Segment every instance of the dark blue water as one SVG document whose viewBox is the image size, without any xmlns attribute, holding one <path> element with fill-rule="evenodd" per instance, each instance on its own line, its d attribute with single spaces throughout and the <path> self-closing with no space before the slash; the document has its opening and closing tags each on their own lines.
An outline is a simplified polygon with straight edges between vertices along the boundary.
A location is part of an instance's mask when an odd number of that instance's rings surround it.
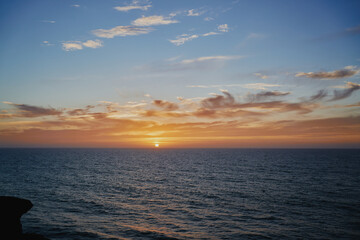
<svg viewBox="0 0 360 240">
<path fill-rule="evenodd" d="M 101 239 L 360 239 L 360 150 L 167 150 L 163 149 L 137 150 L 111 149 L 0 149 L 0 195 L 17 196 L 31 200 L 35 206 L 22 217 L 24 232 L 40 233 L 51 239 L 76 239 L 80 240 Z"/>
</svg>

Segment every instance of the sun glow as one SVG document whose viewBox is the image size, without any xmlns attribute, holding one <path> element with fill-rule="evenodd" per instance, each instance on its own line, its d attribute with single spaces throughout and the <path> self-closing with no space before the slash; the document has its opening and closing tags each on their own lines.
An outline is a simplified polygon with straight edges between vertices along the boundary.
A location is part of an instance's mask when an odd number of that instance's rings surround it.
<svg viewBox="0 0 360 240">
<path fill-rule="evenodd" d="M 160 146 L 158 145 L 160 144 L 156 143 L 153 145 L 157 148 Z"/>
</svg>

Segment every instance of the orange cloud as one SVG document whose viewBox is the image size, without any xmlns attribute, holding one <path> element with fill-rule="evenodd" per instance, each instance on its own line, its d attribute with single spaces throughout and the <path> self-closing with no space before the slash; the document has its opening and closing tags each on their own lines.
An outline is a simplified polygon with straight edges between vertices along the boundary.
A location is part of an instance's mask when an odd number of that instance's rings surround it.
<svg viewBox="0 0 360 240">
<path fill-rule="evenodd" d="M 341 146 L 354 146 L 360 143 L 360 115 L 349 115 L 341 117 L 331 114 L 320 119 L 315 111 L 326 111 L 333 109 L 346 108 L 350 112 L 349 105 L 341 106 L 328 106 L 321 108 L 320 101 L 328 95 L 321 89 L 318 93 L 298 102 L 274 101 L 266 101 L 268 97 L 277 97 L 288 94 L 275 92 L 268 93 L 260 92 L 261 97 L 257 101 L 239 102 L 236 97 L 224 90 L 222 95 L 218 94 L 205 98 L 186 99 L 180 98 L 178 103 L 162 100 L 157 100 L 139 103 L 133 102 L 122 105 L 117 103 L 103 102 L 97 105 L 88 105 L 83 108 L 69 109 L 61 109 L 40 107 L 24 104 L 6 103 L 12 108 L 0 111 L 0 146 L 48 146 L 79 147 L 142 147 L 153 146 L 153 142 L 159 142 L 164 147 L 290 147 L 333 146 L 337 144 Z M 351 104 L 353 108 L 359 104 Z"/>
</svg>

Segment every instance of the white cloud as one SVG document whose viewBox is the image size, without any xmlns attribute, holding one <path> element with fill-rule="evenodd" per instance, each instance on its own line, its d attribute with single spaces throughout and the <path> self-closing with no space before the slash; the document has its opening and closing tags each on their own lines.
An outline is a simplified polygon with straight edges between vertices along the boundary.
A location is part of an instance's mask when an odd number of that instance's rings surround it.
<svg viewBox="0 0 360 240">
<path fill-rule="evenodd" d="M 145 26 L 162 25 L 166 25 L 174 23 L 178 23 L 178 21 L 177 20 L 173 20 L 169 17 L 165 17 L 158 15 L 155 15 L 147 17 L 143 16 L 133 21 L 132 20 L 132 25 L 139 26 Z"/>
<path fill-rule="evenodd" d="M 77 4 L 73 4 L 75 5 L 72 5 L 72 7 L 76 7 L 77 8 L 81 6 Z"/>
<path fill-rule="evenodd" d="M 193 59 L 187 59 L 180 62 L 183 64 L 189 64 L 201 62 L 210 61 L 225 61 L 238 59 L 243 58 L 243 56 L 235 55 L 233 56 L 209 56 L 201 57 Z"/>
<path fill-rule="evenodd" d="M 193 35 L 183 34 L 179 36 L 177 36 L 175 40 L 168 40 L 172 43 L 177 46 L 183 45 L 185 42 L 195 39 L 199 37 L 200 36 L 195 34 Z"/>
<path fill-rule="evenodd" d="M 189 11 L 188 9 L 187 16 L 199 16 L 203 14 L 203 12 L 198 12 L 198 11 L 194 9 L 190 9 Z"/>
<path fill-rule="evenodd" d="M 132 10 L 140 10 L 147 11 L 151 6 L 152 8 L 151 2 L 147 1 L 143 1 L 141 5 L 141 2 L 137 0 L 133 0 L 131 4 L 126 6 L 118 6 L 113 8 L 116 9 L 118 11 L 126 12 Z"/>
<path fill-rule="evenodd" d="M 82 43 L 79 41 L 69 41 L 62 43 L 63 49 L 63 50 L 67 51 L 71 51 L 82 50 L 83 48 Z"/>
<path fill-rule="evenodd" d="M 265 90 L 267 89 L 265 88 L 272 87 L 280 87 L 281 85 L 274 84 L 258 83 L 251 83 L 253 84 L 248 84 L 242 85 L 242 87 L 250 89 Z"/>
<path fill-rule="evenodd" d="M 43 40 L 42 45 L 47 46 L 52 46 L 55 44 L 52 44 L 48 41 L 44 41 Z"/>
<path fill-rule="evenodd" d="M 258 73 L 254 73 L 254 75 L 262 79 L 266 79 L 270 77 L 269 76 L 264 74 Z"/>
<path fill-rule="evenodd" d="M 223 32 L 228 32 L 229 30 L 229 28 L 227 24 L 221 24 L 223 25 L 218 25 L 218 29 L 217 27 L 218 31 Z"/>
<path fill-rule="evenodd" d="M 209 32 L 201 35 L 205 37 L 206 36 L 217 35 L 221 33 L 215 32 Z"/>
<path fill-rule="evenodd" d="M 49 23 L 53 24 L 57 21 L 51 20 L 44 20 L 41 22 L 48 23 Z"/>
<path fill-rule="evenodd" d="M 166 59 L 163 63 L 144 65 L 136 67 L 136 71 L 149 71 L 153 73 L 156 72 L 162 72 L 181 71 L 185 71 L 192 70 L 190 71 L 205 70 L 210 70 L 218 69 L 224 66 L 227 61 L 239 59 L 245 57 L 243 56 L 232 55 L 234 56 L 205 56 L 192 59 L 187 59 L 175 61 L 179 58 L 178 57 L 171 59 Z"/>
<path fill-rule="evenodd" d="M 217 29 L 218 29 L 218 32 L 210 32 L 202 34 L 195 34 L 191 35 L 187 34 L 183 34 L 176 37 L 176 39 L 172 40 L 168 40 L 172 43 L 177 46 L 183 45 L 186 42 L 200 37 L 204 37 L 221 34 L 225 32 L 228 32 L 228 25 L 226 24 L 222 24 L 224 25 L 219 25 Z"/>
<path fill-rule="evenodd" d="M 112 38 L 116 36 L 133 36 L 142 34 L 146 34 L 152 31 L 154 29 L 150 28 L 143 28 L 131 26 L 118 26 L 111 29 L 101 29 L 93 30 L 92 33 L 97 36 L 99 37 L 106 38 Z"/>
<path fill-rule="evenodd" d="M 115 7 L 113 8 L 119 11 L 124 11 L 126 12 L 130 10 L 134 10 L 137 9 L 146 11 L 147 9 L 151 7 L 151 5 L 148 5 L 144 6 L 122 6 L 124 7 L 117 6 L 119 7 Z"/>
<path fill-rule="evenodd" d="M 204 20 L 207 21 L 211 21 L 215 19 L 211 17 L 210 17 L 205 17 Z"/>
<path fill-rule="evenodd" d="M 83 45 L 83 46 L 91 48 L 98 48 L 103 46 L 102 43 L 102 41 L 100 40 L 89 40 L 87 41 L 82 43 Z"/>
<path fill-rule="evenodd" d="M 81 50 L 84 48 L 82 47 L 94 48 L 98 48 L 103 46 L 101 41 L 97 39 L 95 40 L 89 40 L 85 42 L 77 41 L 69 41 L 62 43 L 63 49 L 63 50 L 68 51 L 72 51 Z"/>
</svg>

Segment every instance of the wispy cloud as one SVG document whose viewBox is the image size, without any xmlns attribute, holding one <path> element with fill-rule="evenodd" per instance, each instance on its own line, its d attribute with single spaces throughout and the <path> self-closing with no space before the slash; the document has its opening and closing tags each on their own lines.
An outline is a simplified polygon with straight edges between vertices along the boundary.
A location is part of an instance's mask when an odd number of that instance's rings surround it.
<svg viewBox="0 0 360 240">
<path fill-rule="evenodd" d="M 210 17 L 205 17 L 204 20 L 207 21 L 211 21 L 215 19 L 211 17 Z"/>
<path fill-rule="evenodd" d="M 205 85 L 189 85 L 185 87 L 196 88 L 215 88 L 234 87 L 240 87 L 249 89 L 262 90 L 266 90 L 267 88 L 276 87 L 280 87 L 281 85 L 274 84 L 258 83 L 254 83 L 250 84 L 223 84 Z"/>
<path fill-rule="evenodd" d="M 0 110 L 0 143 L 21 142 L 28 139 L 30 144 L 58 144 L 61 140 L 74 146 L 89 143 L 89 139 L 96 139 L 95 144 L 102 142 L 107 146 L 122 139 L 121 146 L 125 146 L 130 142 L 145 142 L 154 137 L 159 138 L 163 137 L 168 140 L 173 136 L 177 143 L 183 138 L 189 139 L 199 138 L 201 143 L 205 139 L 218 139 L 223 145 L 226 138 L 232 139 L 237 143 L 240 136 L 245 138 L 246 142 L 253 138 L 257 139 L 261 136 L 265 136 L 273 142 L 279 137 L 287 141 L 291 138 L 304 141 L 316 138 L 329 139 L 330 135 L 337 139 L 344 136 L 358 139 L 359 134 L 358 127 L 360 123 L 360 116 L 329 117 L 318 119 L 311 113 L 324 108 L 318 103 L 309 102 L 309 98 L 317 101 L 323 99 L 326 95 L 325 91 L 320 91 L 314 95 L 297 102 L 290 102 L 271 99 L 288 95 L 288 92 L 266 91 L 254 94 L 255 99 L 246 99 L 240 102 L 241 97 L 232 94 L 224 89 L 220 94 L 213 93 L 209 96 L 185 99 L 178 97 L 179 103 L 160 99 L 137 102 L 127 102 L 123 104 L 105 101 L 95 105 L 88 105 L 82 108 L 68 109 L 60 109 L 7 102 L 3 103 L 10 105 L 10 109 Z M 348 82 L 344 90 L 360 88 L 360 84 Z M 360 106 L 357 102 L 353 105 L 333 106 L 336 110 L 340 107 L 347 108 Z M 342 95 L 348 95 L 344 91 Z"/>
<path fill-rule="evenodd" d="M 57 22 L 53 20 L 44 20 L 42 22 L 46 23 L 50 23 L 53 24 Z"/>
<path fill-rule="evenodd" d="M 163 108 L 164 110 L 171 111 L 176 110 L 180 107 L 175 103 L 169 102 L 170 101 L 158 100 L 154 100 L 153 103 L 156 106 Z"/>
<path fill-rule="evenodd" d="M 95 40 L 89 40 L 84 42 L 78 41 L 71 41 L 63 42 L 62 44 L 63 50 L 68 51 L 72 51 L 81 50 L 84 48 L 82 47 L 93 48 L 98 48 L 103 46 L 102 41 L 97 39 Z"/>
<path fill-rule="evenodd" d="M 316 105 L 313 106 L 308 103 L 301 102 L 295 103 L 290 103 L 282 101 L 253 101 L 242 103 L 236 101 L 234 96 L 227 91 L 223 90 L 223 95 L 218 94 L 214 94 L 214 96 L 204 99 L 201 102 L 202 107 L 206 109 L 221 109 L 225 108 L 238 109 L 242 110 L 243 109 L 256 109 L 269 110 L 275 112 L 290 112 L 294 111 L 300 114 L 306 114 L 312 112 L 312 108 Z M 260 98 L 264 99 L 266 95 L 267 97 L 277 95 L 277 96 L 286 95 L 290 93 L 272 93 L 265 93 Z"/>
<path fill-rule="evenodd" d="M 335 101 L 347 98 L 351 96 L 355 91 L 360 90 L 360 84 L 351 82 L 347 82 L 343 90 L 334 90 L 334 94 L 333 98 L 328 101 Z"/>
<path fill-rule="evenodd" d="M 172 43 L 177 46 L 180 46 L 184 44 L 185 42 L 190 41 L 194 39 L 199 38 L 199 35 L 195 34 L 191 35 L 187 34 L 183 34 L 178 36 L 177 35 L 176 39 L 172 40 L 168 40 Z"/>
<path fill-rule="evenodd" d="M 250 102 L 254 102 L 263 101 L 273 97 L 279 97 L 286 96 L 290 94 L 290 92 L 271 91 L 270 91 L 262 91 L 262 92 L 254 94 L 249 94 L 248 93 L 247 98 Z"/>
<path fill-rule="evenodd" d="M 47 46 L 52 46 L 55 44 L 53 44 L 48 41 L 44 41 L 43 40 L 42 45 Z"/>
<path fill-rule="evenodd" d="M 16 117 L 22 117 L 29 118 L 45 116 L 59 115 L 62 114 L 62 111 L 50 107 L 48 108 L 41 107 L 25 104 L 18 104 L 10 102 L 2 102 L 9 105 L 10 105 L 16 109 L 17 110 L 14 115 Z"/>
<path fill-rule="evenodd" d="M 187 16 L 199 16 L 203 14 L 204 12 L 199 11 L 195 9 L 191 9 L 187 11 Z"/>
<path fill-rule="evenodd" d="M 266 90 L 266 88 L 274 87 L 278 87 L 282 85 L 275 84 L 259 83 L 253 83 L 249 84 L 241 85 L 245 88 L 252 89 L 262 90 Z"/>
<path fill-rule="evenodd" d="M 81 6 L 79 4 L 70 5 L 73 7 L 78 8 Z"/>
<path fill-rule="evenodd" d="M 309 98 L 309 101 L 313 102 L 314 101 L 319 101 L 327 97 L 328 95 L 327 91 L 323 89 L 321 90 L 320 90 L 314 95 Z"/>
<path fill-rule="evenodd" d="M 205 37 L 208 36 L 217 35 L 221 33 L 218 32 L 209 32 L 201 35 Z"/>
<path fill-rule="evenodd" d="M 133 0 L 131 4 L 124 6 L 118 6 L 113 8 L 116 9 L 118 11 L 126 12 L 132 10 L 141 10 L 145 11 L 152 7 L 151 2 L 149 1 L 143 1 Z"/>
<path fill-rule="evenodd" d="M 106 38 L 113 38 L 116 36 L 134 36 L 144 34 L 146 34 L 152 31 L 153 31 L 153 29 L 148 27 L 144 27 L 126 26 L 118 26 L 111 29 L 101 29 L 93 30 L 92 33 L 97 36 L 99 37 Z"/>
<path fill-rule="evenodd" d="M 226 62 L 228 61 L 240 59 L 246 56 L 235 55 L 230 56 L 206 56 L 190 59 L 186 59 L 175 61 L 179 58 L 177 58 L 172 61 L 166 61 L 162 63 L 149 65 L 143 65 L 136 68 L 138 70 L 156 72 L 182 71 L 193 70 L 213 69 L 217 69 L 225 65 Z"/>
<path fill-rule="evenodd" d="M 229 29 L 227 24 L 222 24 L 224 25 L 219 25 L 217 29 L 217 32 L 214 31 L 202 34 L 183 34 L 176 37 L 176 39 L 170 40 L 169 41 L 175 45 L 178 46 L 184 45 L 186 41 L 187 42 L 200 37 L 205 37 L 214 35 L 218 35 L 223 33 L 228 32 Z"/>
<path fill-rule="evenodd" d="M 360 72 L 359 71 L 355 66 L 348 66 L 343 69 L 330 72 L 310 72 L 306 73 L 304 72 L 300 72 L 295 75 L 295 77 L 303 77 L 315 79 L 327 80 L 344 78 L 351 77 Z"/>
<path fill-rule="evenodd" d="M 266 79 L 270 77 L 269 76 L 261 73 L 254 73 L 254 75 L 262 79 Z"/>
<path fill-rule="evenodd" d="M 171 17 L 166 17 L 159 15 L 152 15 L 154 16 L 149 16 L 147 17 L 143 16 L 133 21 L 132 20 L 132 25 L 137 26 L 147 26 L 162 25 L 166 25 L 176 23 L 179 21 L 171 19 Z"/>
<path fill-rule="evenodd" d="M 220 24 L 222 25 L 218 25 L 217 29 L 219 30 L 217 31 L 224 32 L 228 32 L 229 30 L 229 28 L 227 24 Z"/>
<path fill-rule="evenodd" d="M 234 60 L 242 58 L 244 58 L 244 56 L 235 55 L 233 56 L 209 56 L 201 57 L 193 59 L 186 59 L 181 61 L 182 64 L 190 64 L 202 62 L 213 61 L 223 61 Z"/>
</svg>

